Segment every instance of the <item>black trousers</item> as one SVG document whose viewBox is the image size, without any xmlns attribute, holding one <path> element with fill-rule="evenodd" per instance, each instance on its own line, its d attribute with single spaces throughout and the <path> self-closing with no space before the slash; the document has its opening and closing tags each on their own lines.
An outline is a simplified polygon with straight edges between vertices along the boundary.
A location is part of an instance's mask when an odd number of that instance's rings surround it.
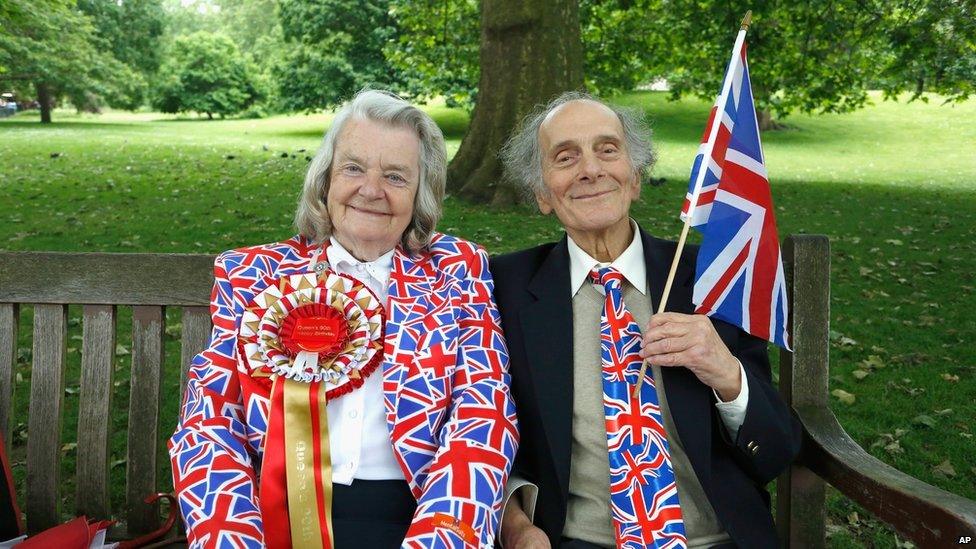
<svg viewBox="0 0 976 549">
<path fill-rule="evenodd" d="M 416 501 L 405 480 L 354 480 L 350 486 L 333 484 L 333 499 L 332 512 L 335 549 L 349 549 L 368 548 L 372 549 L 399 548 L 410 525 L 416 506 Z"/>
</svg>

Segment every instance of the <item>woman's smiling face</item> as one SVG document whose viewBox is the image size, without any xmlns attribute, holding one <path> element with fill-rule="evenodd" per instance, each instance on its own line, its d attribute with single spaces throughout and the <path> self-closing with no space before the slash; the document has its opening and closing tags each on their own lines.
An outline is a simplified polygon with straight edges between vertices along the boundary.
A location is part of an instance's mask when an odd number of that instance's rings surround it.
<svg viewBox="0 0 976 549">
<path fill-rule="evenodd" d="M 349 121 L 337 139 L 330 175 L 330 183 L 326 202 L 335 238 L 348 250 L 360 259 L 371 260 L 395 247 L 412 219 L 414 202 L 419 183 L 419 163 L 420 141 L 412 129 L 389 126 L 384 123 L 360 119 Z"/>
</svg>

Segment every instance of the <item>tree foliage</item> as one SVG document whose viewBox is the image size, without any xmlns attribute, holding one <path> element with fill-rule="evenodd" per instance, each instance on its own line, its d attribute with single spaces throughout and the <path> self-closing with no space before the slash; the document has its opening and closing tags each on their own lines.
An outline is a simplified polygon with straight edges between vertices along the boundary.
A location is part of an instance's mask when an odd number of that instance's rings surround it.
<svg viewBox="0 0 976 549">
<path fill-rule="evenodd" d="M 390 63 L 403 75 L 405 92 L 416 98 L 426 98 L 436 95 L 444 96 L 448 106 L 461 106 L 471 109 L 476 98 L 480 72 L 479 59 L 480 23 L 479 0 L 391 0 L 391 13 L 402 30 L 398 40 L 389 42 L 383 50 Z"/>
<path fill-rule="evenodd" d="M 734 38 L 744 12 L 754 10 L 748 42 L 755 95 L 759 112 L 768 122 L 770 115 L 785 116 L 791 112 L 848 112 L 868 101 L 867 89 L 883 88 L 890 96 L 908 90 L 918 95 L 929 90 L 960 99 L 972 94 L 976 75 L 976 4 L 971 0 L 798 0 L 730 0 L 721 2 L 694 0 L 579 0 L 580 27 L 584 48 L 584 66 L 587 89 L 605 96 L 660 79 L 668 81 L 673 99 L 690 94 L 711 100 L 719 89 Z M 389 59 L 405 76 L 411 90 L 423 90 L 428 95 L 442 93 L 455 103 L 472 105 L 477 89 L 477 3 L 473 0 L 414 1 L 392 0 L 393 12 L 403 31 L 399 41 L 386 49 Z"/>
<path fill-rule="evenodd" d="M 282 104 L 287 108 L 310 110 L 335 106 L 366 85 L 396 89 L 402 84 L 400 77 L 387 60 L 383 52 L 386 43 L 397 38 L 397 27 L 390 13 L 389 0 L 279 0 L 278 5 L 280 22 L 286 44 L 287 53 L 275 72 Z"/>
<path fill-rule="evenodd" d="M 479 21 L 479 0 L 391 0 L 391 12 L 401 30 L 400 39 L 387 45 L 385 52 L 390 61 L 403 75 L 407 91 L 416 97 L 443 96 L 449 106 L 472 107 L 477 97 L 479 77 L 479 47 L 482 36 Z M 647 10 L 649 2 L 629 0 L 579 0 L 579 20 L 584 49 L 583 64 L 587 88 L 597 93 L 608 94 L 629 90 L 650 78 L 649 68 L 656 43 L 660 41 Z"/>
<path fill-rule="evenodd" d="M 78 9 L 74 0 L 4 0 L 0 9 L 0 83 L 26 94 L 32 87 L 41 105 L 42 122 L 50 122 L 50 111 L 57 99 L 63 96 L 69 97 L 76 106 L 97 105 L 103 100 L 113 103 L 126 104 L 132 96 L 140 91 L 141 77 L 114 57 L 96 28 L 93 19 Z"/>
<path fill-rule="evenodd" d="M 159 0 L 130 0 L 126 1 L 94 0 L 77 0 L 77 8 L 90 18 L 95 29 L 94 45 L 101 51 L 109 54 L 122 65 L 115 76 L 113 90 L 107 94 L 86 93 L 82 95 L 71 94 L 71 102 L 80 109 L 98 111 L 104 101 L 112 106 L 131 110 L 139 107 L 145 102 L 148 83 L 158 70 L 161 60 L 159 41 L 164 29 L 165 14 Z"/>
<path fill-rule="evenodd" d="M 927 90 L 943 94 L 950 101 L 961 101 L 976 92 L 976 10 L 976 3 L 971 0 L 904 0 L 889 4 L 890 14 L 886 19 L 886 31 L 888 56 L 879 83 L 889 98 L 910 90 L 913 99 L 927 99 L 921 94 Z"/>
<path fill-rule="evenodd" d="M 866 2 L 859 0 L 834 0 L 825 3 L 819 0 L 750 2 L 745 0 L 733 0 L 722 3 L 711 3 L 703 10 L 700 3 L 688 1 L 672 2 L 660 7 L 656 17 L 668 27 L 669 40 L 659 59 L 656 70 L 666 78 L 674 99 L 689 93 L 711 100 L 720 88 L 731 47 L 743 15 L 751 7 L 754 14 L 748 37 L 750 70 L 757 109 L 763 113 L 784 116 L 795 110 L 806 112 L 847 112 L 862 106 L 867 100 L 867 90 L 875 75 L 878 65 L 884 14 L 880 10 L 864 9 Z"/>
<path fill-rule="evenodd" d="M 223 116 L 235 114 L 247 108 L 260 98 L 253 77 L 253 67 L 243 58 L 234 42 L 225 35 L 201 31 L 175 40 L 160 71 L 158 88 L 152 105 L 163 112 L 192 112 L 205 113 L 211 118 L 215 115 Z"/>
<path fill-rule="evenodd" d="M 653 79 L 656 75 L 653 68 L 660 59 L 660 54 L 668 33 L 656 22 L 654 8 L 660 3 L 643 0 L 580 0 L 580 16 L 581 34 L 585 52 L 584 67 L 587 88 L 592 92 L 604 96 L 630 90 Z"/>
<path fill-rule="evenodd" d="M 120 1 L 98 0 L 78 0 L 77 8 L 92 18 L 97 34 L 106 41 L 113 56 L 118 60 L 146 76 L 154 74 L 160 66 L 162 50 L 159 46 L 159 40 L 164 33 L 166 16 L 160 0 L 132 0 Z"/>
</svg>

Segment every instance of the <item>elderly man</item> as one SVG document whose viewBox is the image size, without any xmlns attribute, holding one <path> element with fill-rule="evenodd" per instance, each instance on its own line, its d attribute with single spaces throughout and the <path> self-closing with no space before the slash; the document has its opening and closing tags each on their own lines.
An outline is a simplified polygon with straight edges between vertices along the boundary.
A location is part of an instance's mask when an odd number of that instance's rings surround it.
<svg viewBox="0 0 976 549">
<path fill-rule="evenodd" d="M 492 259 L 495 293 L 510 351 L 510 366 L 522 435 L 503 518 L 501 541 L 507 549 L 518 547 L 772 547 L 777 544 L 765 485 L 791 463 L 799 448 L 798 425 L 772 385 L 766 343 L 724 322 L 691 313 L 695 248 L 684 251 L 665 314 L 651 315 L 663 289 L 676 244 L 650 236 L 629 217 L 630 206 L 640 195 L 641 175 L 655 160 L 645 132 L 636 118 L 582 94 L 569 92 L 528 118 L 503 153 L 509 174 L 535 198 L 543 214 L 555 213 L 568 234 L 559 241 Z M 652 363 L 638 396 L 631 396 L 644 357 Z"/>
</svg>

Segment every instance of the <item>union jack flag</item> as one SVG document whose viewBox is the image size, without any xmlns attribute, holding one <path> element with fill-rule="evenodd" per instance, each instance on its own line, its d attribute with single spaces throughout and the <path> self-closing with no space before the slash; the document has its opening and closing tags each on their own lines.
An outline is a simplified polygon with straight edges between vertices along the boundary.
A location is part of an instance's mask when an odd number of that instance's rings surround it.
<svg viewBox="0 0 976 549">
<path fill-rule="evenodd" d="M 704 235 L 698 255 L 693 299 L 697 312 L 718 318 L 741 327 L 745 331 L 788 349 L 786 286 L 771 196 L 760 139 L 746 57 L 745 29 L 738 34 L 720 95 L 712 109 L 692 170 L 681 217 Z"/>
</svg>

